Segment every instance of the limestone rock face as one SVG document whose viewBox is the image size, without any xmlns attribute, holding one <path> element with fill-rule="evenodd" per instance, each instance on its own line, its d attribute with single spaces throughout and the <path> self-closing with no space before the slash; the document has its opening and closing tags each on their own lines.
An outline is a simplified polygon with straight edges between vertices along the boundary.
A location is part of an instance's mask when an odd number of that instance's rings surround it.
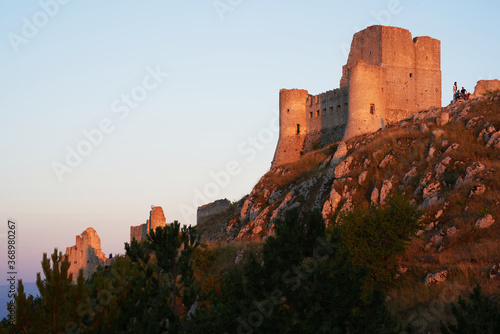
<svg viewBox="0 0 500 334">
<path fill-rule="evenodd" d="M 109 261 L 101 249 L 101 241 L 96 231 L 92 227 L 88 227 L 81 235 L 76 235 L 76 242 L 74 246 L 66 248 L 66 254 L 70 263 L 69 274 L 73 274 L 73 280 L 76 280 L 80 269 L 83 269 L 83 274 L 85 279 L 88 279 L 99 265 L 104 265 Z"/>
</svg>

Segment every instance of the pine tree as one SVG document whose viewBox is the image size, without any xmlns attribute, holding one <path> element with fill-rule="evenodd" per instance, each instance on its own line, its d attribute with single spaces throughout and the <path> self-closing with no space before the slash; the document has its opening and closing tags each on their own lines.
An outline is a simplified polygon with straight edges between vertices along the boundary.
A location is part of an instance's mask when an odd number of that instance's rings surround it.
<svg viewBox="0 0 500 334">
<path fill-rule="evenodd" d="M 456 324 L 448 323 L 446 325 L 441 322 L 441 332 L 444 334 L 468 334 L 472 333 L 481 334 L 495 334 L 500 333 L 500 311 L 498 303 L 490 300 L 487 296 L 483 296 L 481 292 L 481 288 L 478 284 L 469 296 L 469 301 L 464 300 L 461 296 L 459 296 L 458 305 L 451 304 L 452 313 L 455 319 Z"/>
<path fill-rule="evenodd" d="M 75 333 L 84 328 L 83 319 L 83 314 L 79 310 L 79 306 L 87 299 L 87 291 L 84 285 L 83 272 L 80 271 L 76 284 L 72 284 L 73 279 L 72 274 L 68 274 L 68 270 L 70 266 L 67 256 L 64 256 L 55 249 L 50 261 L 46 253 L 43 254 L 42 267 L 45 279 L 42 279 L 41 273 L 37 273 L 37 286 L 39 291 L 40 297 L 35 299 L 31 296 L 27 297 L 24 291 L 24 288 L 21 279 L 18 284 L 18 290 L 15 298 L 17 306 L 17 320 L 15 324 L 7 329 L 15 333 Z"/>
<path fill-rule="evenodd" d="M 134 240 L 130 243 L 125 245 L 127 257 L 134 263 L 138 265 L 139 276 L 133 280 L 129 299 L 132 298 L 135 311 L 131 309 L 125 313 L 134 313 L 128 328 L 132 331 L 141 331 L 147 333 L 156 333 L 164 331 L 171 333 L 178 333 L 182 331 L 182 321 L 185 317 L 187 312 L 195 301 L 200 290 L 194 278 L 194 272 L 192 266 L 192 254 L 199 244 L 199 238 L 194 228 L 189 231 L 185 226 L 181 229 L 180 224 L 175 220 L 173 223 L 162 227 L 158 227 L 148 235 L 148 239 L 140 243 Z"/>
</svg>

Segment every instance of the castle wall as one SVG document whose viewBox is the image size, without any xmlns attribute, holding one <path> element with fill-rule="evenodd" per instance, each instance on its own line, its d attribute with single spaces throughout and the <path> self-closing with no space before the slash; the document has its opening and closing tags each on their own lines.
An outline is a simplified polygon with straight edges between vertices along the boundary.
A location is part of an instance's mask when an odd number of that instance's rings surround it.
<svg viewBox="0 0 500 334">
<path fill-rule="evenodd" d="M 440 41 L 426 36 L 413 38 L 410 32 L 404 28 L 377 26 L 370 26 L 354 35 L 346 65 L 342 69 L 342 76 L 340 82 L 340 89 L 335 89 L 319 95 L 305 97 L 306 90 L 280 90 L 280 136 L 272 167 L 298 160 L 301 152 L 307 152 L 340 140 L 345 140 L 362 134 L 376 131 L 388 123 L 395 122 L 410 116 L 419 110 L 441 106 Z M 299 122 L 301 129 L 304 121 L 306 133 L 295 133 Z"/>
<path fill-rule="evenodd" d="M 348 117 L 348 89 L 345 87 L 325 92 L 318 95 L 310 95 L 306 101 L 307 129 L 307 133 L 304 144 L 304 150 L 308 151 L 314 148 L 321 147 L 335 141 L 342 140 Z"/>
<path fill-rule="evenodd" d="M 130 240 L 136 239 L 138 241 L 145 239 L 146 239 L 147 231 L 147 224 L 140 224 L 142 225 L 135 226 L 131 226 L 130 229 Z"/>
<path fill-rule="evenodd" d="M 231 202 L 227 199 L 223 199 L 198 207 L 197 212 L 197 225 L 200 225 L 204 223 L 208 220 L 215 215 L 223 212 L 231 208 Z"/>
<path fill-rule="evenodd" d="M 66 247 L 66 254 L 70 263 L 69 274 L 73 274 L 73 280 L 77 279 L 80 269 L 83 269 L 83 275 L 85 279 L 88 279 L 99 265 L 104 265 L 108 260 L 105 255 L 101 250 L 101 242 L 97 233 L 93 228 L 89 227 L 81 235 L 77 235 L 75 245 L 71 247 Z"/>
<path fill-rule="evenodd" d="M 479 80 L 476 85 L 474 90 L 473 97 L 479 97 L 483 95 L 484 94 L 488 93 L 488 91 L 493 91 L 500 90 L 500 80 L 494 79 L 496 80 Z"/>
</svg>

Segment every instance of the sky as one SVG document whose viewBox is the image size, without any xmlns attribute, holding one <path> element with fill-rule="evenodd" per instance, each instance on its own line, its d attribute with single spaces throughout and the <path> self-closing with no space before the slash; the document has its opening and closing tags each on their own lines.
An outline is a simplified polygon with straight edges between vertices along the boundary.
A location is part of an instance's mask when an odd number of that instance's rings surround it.
<svg viewBox="0 0 500 334">
<path fill-rule="evenodd" d="M 479 2 L 407 0 L 363 1 L 289 0 L 150 0 L 144 1 L 120 0 L 101 1 L 91 0 L 5 0 L 0 2 L 0 257 L 1 275 L 7 276 L 7 243 L 8 219 L 14 221 L 16 228 L 16 278 L 29 282 L 36 279 L 43 253 L 52 253 L 55 247 L 64 252 L 87 227 L 93 227 L 100 236 L 104 254 L 124 253 L 124 243 L 129 241 L 130 226 L 145 223 L 152 205 L 163 206 L 167 221 L 196 225 L 196 207 L 224 197 L 234 202 L 249 193 L 261 176 L 269 170 L 278 138 L 279 89 L 284 88 L 303 88 L 314 94 L 337 88 L 354 33 L 376 23 L 409 29 L 413 36 L 429 36 L 441 40 L 442 105 L 450 102 L 453 81 L 473 92 L 476 80 L 500 78 L 498 59 L 500 52 L 498 15 L 500 3 L 492 0 Z"/>
</svg>

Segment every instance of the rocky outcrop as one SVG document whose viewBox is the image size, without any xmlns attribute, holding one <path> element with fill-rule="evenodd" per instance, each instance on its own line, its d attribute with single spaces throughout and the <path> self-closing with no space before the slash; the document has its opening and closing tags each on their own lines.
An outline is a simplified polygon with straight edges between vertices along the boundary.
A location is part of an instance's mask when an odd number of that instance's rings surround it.
<svg viewBox="0 0 500 334">
<path fill-rule="evenodd" d="M 109 263 L 111 260 L 107 258 L 101 249 L 101 241 L 96 231 L 92 227 L 88 227 L 81 235 L 76 235 L 76 242 L 74 246 L 66 248 L 66 254 L 70 263 L 69 274 L 73 274 L 73 280 L 77 279 L 79 271 L 83 269 L 83 275 L 85 279 L 88 279 L 99 266 L 103 266 Z"/>
<path fill-rule="evenodd" d="M 500 101 L 495 101 L 487 96 L 469 101 L 462 101 L 443 108 L 433 108 L 421 111 L 410 117 L 395 124 L 389 124 L 382 130 L 337 143 L 323 149 L 306 154 L 296 163 L 273 168 L 261 178 L 249 195 L 234 205 L 234 210 L 219 221 L 220 229 L 212 231 L 207 238 L 216 241 L 226 241 L 266 237 L 274 233 L 274 223 L 292 208 L 299 208 L 299 214 L 314 209 L 319 209 L 327 224 L 339 213 L 348 211 L 360 204 L 384 205 L 389 197 L 397 191 L 412 197 L 412 203 L 428 214 L 423 219 L 424 228 L 417 234 L 424 240 L 426 252 L 436 252 L 443 251 L 454 235 L 466 233 L 474 221 L 461 222 L 460 218 L 468 210 L 479 210 L 477 203 L 496 191 L 496 182 L 488 183 L 484 181 L 493 173 L 497 173 L 495 160 L 500 144 L 500 135 L 494 113 L 486 110 L 500 110 Z M 454 203 L 452 213 L 446 209 L 449 202 Z M 483 151 L 471 147 L 471 143 L 482 146 Z"/>
<path fill-rule="evenodd" d="M 446 270 L 441 271 L 436 273 L 431 273 L 426 276 L 424 283 L 425 285 L 429 285 L 442 282 L 445 281 L 448 275 L 448 271 Z"/>
<path fill-rule="evenodd" d="M 489 227 L 495 223 L 495 220 L 491 214 L 488 214 L 482 218 L 477 220 L 475 224 L 475 226 L 481 229 L 487 228 Z"/>
</svg>

